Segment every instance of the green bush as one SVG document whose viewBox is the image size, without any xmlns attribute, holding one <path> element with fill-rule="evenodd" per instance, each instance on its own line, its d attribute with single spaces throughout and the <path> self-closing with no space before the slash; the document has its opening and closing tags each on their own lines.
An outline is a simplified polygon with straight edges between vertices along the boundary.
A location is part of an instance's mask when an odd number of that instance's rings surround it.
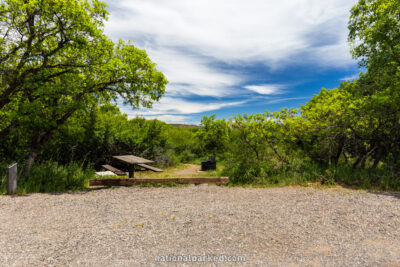
<svg viewBox="0 0 400 267">
<path fill-rule="evenodd" d="M 315 164 L 298 161 L 291 162 L 290 164 L 276 164 L 276 161 L 272 159 L 267 161 L 262 161 L 250 160 L 246 157 L 240 157 L 233 160 L 229 160 L 223 172 L 223 175 L 229 176 L 232 183 L 236 184 L 271 185 L 277 185 L 284 186 L 282 185 L 304 184 L 307 182 L 315 181 L 319 173 L 321 172 Z"/>
<path fill-rule="evenodd" d="M 251 184 L 260 183 L 262 179 L 268 177 L 270 166 L 267 164 L 261 164 L 257 162 L 252 162 L 244 159 L 238 160 L 228 160 L 226 167 L 223 172 L 223 176 L 229 176 L 232 183 L 237 184 Z"/>
<path fill-rule="evenodd" d="M 166 150 L 159 148 L 158 148 L 154 150 L 154 155 L 153 157 L 157 165 L 163 168 L 174 166 L 178 164 L 179 163 L 179 159 L 178 158 L 175 154 L 173 150 Z"/>
</svg>

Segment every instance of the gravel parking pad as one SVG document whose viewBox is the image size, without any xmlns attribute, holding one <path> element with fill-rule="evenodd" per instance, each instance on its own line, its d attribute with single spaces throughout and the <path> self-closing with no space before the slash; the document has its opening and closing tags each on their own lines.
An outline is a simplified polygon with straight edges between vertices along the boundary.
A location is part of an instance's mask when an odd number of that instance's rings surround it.
<svg viewBox="0 0 400 267">
<path fill-rule="evenodd" d="M 164 264 L 176 265 L 177 262 L 164 263 L 165 260 L 186 260 L 183 265 L 193 265 L 187 260 L 197 260 L 210 266 L 216 263 L 220 265 L 316 266 L 400 266 L 400 193 L 370 193 L 337 188 L 321 189 L 295 187 L 260 189 L 201 185 L 175 188 L 143 188 L 137 187 L 102 189 L 79 193 L 37 194 L 16 197 L 0 196 L 0 266 L 54 265 L 93 266 L 148 266 Z M 232 261 L 223 263 L 212 261 L 226 259 Z M 246 258 L 246 262 L 232 262 Z"/>
</svg>

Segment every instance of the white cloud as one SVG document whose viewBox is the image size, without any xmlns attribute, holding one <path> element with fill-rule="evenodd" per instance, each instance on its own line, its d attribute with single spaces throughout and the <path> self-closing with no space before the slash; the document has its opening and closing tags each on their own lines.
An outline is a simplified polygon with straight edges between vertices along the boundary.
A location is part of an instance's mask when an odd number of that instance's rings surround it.
<svg viewBox="0 0 400 267">
<path fill-rule="evenodd" d="M 120 105 L 121 112 L 128 114 L 129 117 L 143 116 L 147 117 L 151 116 L 155 116 L 159 117 L 163 115 L 167 115 L 182 116 L 192 114 L 196 114 L 204 112 L 217 110 L 228 107 L 239 106 L 245 104 L 250 100 L 237 101 L 223 102 L 205 103 L 201 103 L 187 100 L 180 98 L 175 98 L 166 96 L 162 98 L 159 102 L 154 102 L 152 109 L 145 109 L 135 110 L 131 109 L 129 105 Z"/>
<path fill-rule="evenodd" d="M 194 121 L 190 115 L 204 112 L 217 110 L 228 107 L 239 106 L 245 104 L 248 100 L 230 102 L 212 103 L 201 103 L 185 100 L 186 99 L 167 97 L 162 98 L 159 102 L 154 103 L 153 108 L 149 109 L 136 110 L 132 110 L 129 106 L 120 105 L 121 112 L 128 114 L 128 118 L 131 119 L 137 117 L 144 117 L 148 119 L 158 119 L 164 121 L 168 123 L 198 123 L 198 121 Z"/>
<path fill-rule="evenodd" d="M 209 111 L 218 110 L 222 108 L 241 105 L 247 102 L 247 101 L 224 102 L 220 103 L 203 103 L 188 101 L 180 98 L 164 97 L 159 102 L 155 103 L 152 109 L 135 111 L 137 115 L 151 115 L 174 114 L 195 114 Z M 129 114 L 132 112 L 126 112 Z"/>
<path fill-rule="evenodd" d="M 350 48 L 347 44 L 347 31 L 341 31 L 340 42 L 335 43 L 328 45 L 326 45 L 312 49 L 310 53 L 314 53 L 310 57 L 315 63 L 321 65 L 325 66 L 342 67 L 347 67 L 355 64 L 355 62 L 352 57 L 350 51 L 349 53 Z"/>
<path fill-rule="evenodd" d="M 233 93 L 231 87 L 238 83 L 243 79 L 232 73 L 224 72 L 220 70 L 216 70 L 210 67 L 211 63 L 207 58 L 184 54 L 180 51 L 169 49 L 161 49 L 157 50 L 153 49 L 148 49 L 147 51 L 151 59 L 157 63 L 160 69 L 171 83 L 168 86 L 168 94 L 171 96 L 183 96 L 193 94 L 203 96 L 222 97 Z"/>
<path fill-rule="evenodd" d="M 252 85 L 244 86 L 244 88 L 255 92 L 259 94 L 266 95 L 271 95 L 282 94 L 283 92 L 284 86 L 279 84 L 266 84 L 262 85 Z"/>
<path fill-rule="evenodd" d="M 321 51 L 322 61 L 325 57 L 330 60 L 332 64 L 343 64 L 340 58 L 333 57 L 338 49 L 348 51 L 346 41 L 342 37 L 347 35 L 346 25 L 351 7 L 355 4 L 357 0 L 284 0 L 276 1 L 254 0 L 250 1 L 234 0 L 206 0 L 198 1 L 176 0 L 113 0 L 110 4 L 113 9 L 107 27 L 107 32 L 114 36 L 123 36 L 145 45 L 160 47 L 183 47 L 191 52 L 226 62 L 241 62 L 258 61 L 274 67 L 285 61 L 291 61 L 294 57 L 310 50 L 317 52 Z M 309 36 L 318 31 L 317 39 L 324 39 L 334 34 L 337 38 L 331 38 L 329 43 L 315 46 Z"/>
<path fill-rule="evenodd" d="M 277 98 L 266 101 L 267 104 L 275 104 L 289 101 L 298 100 L 304 100 L 312 98 L 310 97 L 293 97 L 289 98 Z"/>
<path fill-rule="evenodd" d="M 341 81 L 352 81 L 358 78 L 359 78 L 359 73 L 346 77 L 342 78 Z"/>
</svg>

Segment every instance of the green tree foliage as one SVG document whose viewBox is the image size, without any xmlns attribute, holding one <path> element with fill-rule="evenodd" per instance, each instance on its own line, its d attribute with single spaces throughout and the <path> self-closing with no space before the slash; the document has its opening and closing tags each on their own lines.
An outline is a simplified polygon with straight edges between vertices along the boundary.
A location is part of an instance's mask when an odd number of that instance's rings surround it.
<svg viewBox="0 0 400 267">
<path fill-rule="evenodd" d="M 77 112 L 64 124 L 54 133 L 53 137 L 47 144 L 39 157 L 40 161 L 54 160 L 60 163 L 65 164 L 76 161 L 84 163 L 87 165 L 93 165 L 96 169 L 100 169 L 102 164 L 108 163 L 112 163 L 112 156 L 122 154 L 132 154 L 154 160 L 156 164 L 163 167 L 170 166 L 182 161 L 184 162 L 197 157 L 197 152 L 195 135 L 193 129 L 187 129 L 177 128 L 164 122 L 157 120 L 147 120 L 143 118 L 135 118 L 129 119 L 126 114 L 122 114 L 117 106 L 109 104 L 99 106 L 94 106 L 85 110 L 81 110 Z"/>
<path fill-rule="evenodd" d="M 171 155 L 171 157 L 175 158 L 175 161 L 184 162 L 190 162 L 196 160 L 202 153 L 202 148 L 199 141 L 196 136 L 198 129 L 197 127 L 188 128 L 188 127 L 182 128 L 184 127 L 165 127 L 163 134 L 167 138 L 166 147 L 169 151 L 173 151 L 174 156 Z"/>
<path fill-rule="evenodd" d="M 216 115 L 215 114 L 208 117 L 204 116 L 201 121 L 201 126 L 197 133 L 197 137 L 203 150 L 205 154 L 210 154 L 215 157 L 218 153 L 222 153 L 225 149 L 227 145 L 229 134 L 227 123 L 224 119 L 220 120 L 215 120 Z"/>
<path fill-rule="evenodd" d="M 337 89 L 331 90 L 323 89 L 320 94 L 316 95 L 305 105 L 300 110 L 300 116 L 289 123 L 294 127 L 292 134 L 294 138 L 293 140 L 298 147 L 309 157 L 314 160 L 324 164 L 330 163 L 337 165 L 349 135 L 349 128 L 352 124 L 348 111 L 349 93 L 344 90 Z"/>
<path fill-rule="evenodd" d="M 387 85 L 393 85 L 398 82 L 399 78 L 400 68 L 400 4 L 400 0 L 359 0 L 358 4 L 352 8 L 349 23 L 350 34 L 349 39 L 353 47 L 352 52 L 355 58 L 360 59 L 360 65 L 367 68 L 369 74 L 374 75 L 374 80 Z M 394 83 L 393 79 L 397 79 Z M 380 88 L 381 90 L 387 88 Z"/>
<path fill-rule="evenodd" d="M 275 114 L 271 114 L 267 112 L 263 114 L 238 115 L 230 119 L 230 126 L 232 129 L 230 144 L 230 156 L 228 162 L 228 172 L 234 182 L 247 182 L 252 179 L 267 176 L 270 168 L 272 156 L 271 155 L 271 148 L 280 156 L 278 152 L 277 143 L 279 139 L 278 134 L 280 125 L 274 121 L 276 119 Z"/>
<path fill-rule="evenodd" d="M 280 122 L 280 117 L 278 112 L 272 113 L 266 112 L 262 114 L 250 114 L 252 115 L 245 114 L 244 116 L 238 115 L 230 120 L 230 124 L 235 133 L 240 144 L 239 146 L 245 148 L 245 147 L 250 149 L 244 153 L 249 158 L 253 158 L 259 161 L 266 160 L 269 149 L 277 156 L 277 158 L 283 161 L 287 161 L 285 157 L 280 149 L 282 134 L 282 125 Z"/>
<path fill-rule="evenodd" d="M 386 158 L 386 162 L 390 162 L 394 165 L 398 164 L 399 157 L 400 115 L 400 19 L 400 0 L 361 0 L 352 8 L 349 24 L 350 33 L 349 38 L 353 46 L 352 52 L 354 57 L 360 60 L 360 65 L 367 69 L 366 73 L 353 83 L 344 86 L 359 99 L 357 108 L 353 114 L 358 118 L 366 124 L 354 129 L 362 141 L 368 143 L 368 152 L 375 160 L 375 167 L 381 159 Z"/>
<path fill-rule="evenodd" d="M 108 14 L 102 1 L 65 0 L 3 0 L 0 6 L 0 22 L 1 40 L 0 69 L 1 73 L 0 88 L 0 111 L 1 121 L 0 136 L 8 138 L 14 128 L 18 128 L 24 134 L 19 138 L 25 140 L 30 154 L 27 163 L 27 171 L 38 154 L 57 129 L 62 125 L 77 111 L 87 107 L 119 98 L 135 108 L 140 106 L 149 107 L 164 94 L 166 79 L 155 67 L 144 51 L 136 48 L 132 44 L 121 41 L 115 44 L 103 34 L 103 27 Z"/>
</svg>

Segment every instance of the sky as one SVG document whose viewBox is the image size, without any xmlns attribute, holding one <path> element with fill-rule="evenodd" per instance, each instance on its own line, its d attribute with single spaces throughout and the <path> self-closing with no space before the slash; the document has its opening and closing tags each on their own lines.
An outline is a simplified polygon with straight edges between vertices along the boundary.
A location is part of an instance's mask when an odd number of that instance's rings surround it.
<svg viewBox="0 0 400 267">
<path fill-rule="evenodd" d="M 119 105 L 122 111 L 128 114 L 130 118 L 140 116 L 152 119 L 156 118 L 171 123 L 199 124 L 202 117 L 216 114 L 218 118 L 229 118 L 237 114 L 277 111 L 285 107 L 298 108 L 303 105 L 323 88 L 336 88 L 342 81 L 354 79 L 360 73 L 357 63 L 351 56 L 347 38 L 348 32 L 347 25 L 351 7 L 356 4 L 357 0 L 247 0 L 106 0 L 110 16 L 105 28 L 106 34 L 114 40 L 131 40 L 136 47 L 146 50 L 147 54 L 169 81 L 165 96 L 150 109 L 134 110 L 127 106 Z"/>
</svg>

